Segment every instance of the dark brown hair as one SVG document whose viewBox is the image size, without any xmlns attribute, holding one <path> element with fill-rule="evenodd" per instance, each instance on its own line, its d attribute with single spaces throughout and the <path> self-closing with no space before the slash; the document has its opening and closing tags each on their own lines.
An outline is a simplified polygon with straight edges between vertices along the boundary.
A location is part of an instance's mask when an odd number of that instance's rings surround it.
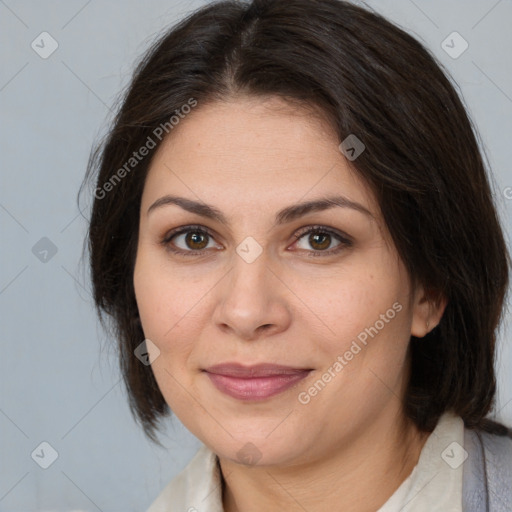
<svg viewBox="0 0 512 512">
<path fill-rule="evenodd" d="M 422 340 L 410 338 L 411 370 L 404 406 L 406 414 L 422 431 L 432 431 L 443 411 L 452 410 L 463 418 L 466 426 L 504 434 L 508 429 L 486 418 L 494 403 L 496 385 L 494 367 L 496 333 L 501 317 L 508 281 L 509 258 L 474 129 L 459 96 L 441 66 L 417 40 L 379 15 L 340 0 L 255 0 L 251 2 L 227 1 L 212 3 L 191 14 L 161 37 L 143 57 L 123 98 L 109 134 L 91 155 L 85 183 L 95 179 L 96 189 L 88 237 L 95 304 L 103 321 L 109 319 L 118 340 L 121 369 L 134 416 L 154 442 L 160 419 L 170 413 L 150 368 L 134 357 L 134 349 L 144 340 L 133 289 L 133 273 L 137 244 L 140 201 L 148 168 L 155 150 L 128 169 L 125 163 L 151 138 L 155 141 L 154 132 L 193 98 L 198 106 L 241 94 L 264 97 L 277 96 L 312 109 L 327 121 L 341 141 L 355 133 L 367 149 L 351 164 L 374 192 L 394 243 L 413 281 L 422 283 L 431 293 L 432 301 L 442 293 L 449 301 L 440 324 Z"/>
</svg>

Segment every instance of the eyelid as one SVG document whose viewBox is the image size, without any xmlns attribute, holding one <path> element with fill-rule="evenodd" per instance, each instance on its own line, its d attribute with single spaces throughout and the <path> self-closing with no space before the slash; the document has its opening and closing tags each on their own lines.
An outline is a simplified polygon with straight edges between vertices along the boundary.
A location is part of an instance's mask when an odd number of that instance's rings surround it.
<svg viewBox="0 0 512 512">
<path fill-rule="evenodd" d="M 212 231 L 204 226 L 200 225 L 184 225 L 186 226 L 181 226 L 173 229 L 167 232 L 162 239 L 162 243 L 168 243 L 174 236 L 178 235 L 192 231 L 201 233 L 213 237 L 215 236 Z"/>
<path fill-rule="evenodd" d="M 293 235 L 297 240 L 306 234 L 317 232 L 327 233 L 335 236 L 345 243 L 353 243 L 350 237 L 346 234 L 334 228 L 329 227 L 322 225 L 308 225 L 301 228 Z"/>
</svg>

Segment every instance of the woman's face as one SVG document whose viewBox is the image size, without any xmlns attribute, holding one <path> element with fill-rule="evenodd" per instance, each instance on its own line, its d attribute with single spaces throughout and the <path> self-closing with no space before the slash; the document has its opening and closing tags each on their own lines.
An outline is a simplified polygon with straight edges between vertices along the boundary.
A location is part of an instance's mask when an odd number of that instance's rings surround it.
<svg viewBox="0 0 512 512">
<path fill-rule="evenodd" d="M 405 268 L 397 254 L 372 193 L 354 173 L 329 127 L 306 112 L 294 111 L 281 100 L 245 98 L 199 106 L 175 127 L 152 161 L 142 197 L 139 241 L 134 276 L 135 293 L 155 377 L 166 402 L 190 431 L 222 457 L 245 463 L 272 464 L 293 464 L 318 458 L 386 420 L 397 423 L 407 376 L 407 351 L 410 334 L 425 335 L 426 308 L 421 289 L 412 290 Z"/>
</svg>

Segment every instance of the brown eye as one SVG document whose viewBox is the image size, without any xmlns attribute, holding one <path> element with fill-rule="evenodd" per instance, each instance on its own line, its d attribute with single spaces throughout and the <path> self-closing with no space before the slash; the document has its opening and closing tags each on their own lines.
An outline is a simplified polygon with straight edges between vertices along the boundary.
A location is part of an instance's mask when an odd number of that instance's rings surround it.
<svg viewBox="0 0 512 512">
<path fill-rule="evenodd" d="M 330 229 L 325 228 L 321 226 L 314 226 L 301 230 L 298 234 L 294 235 L 297 240 L 295 243 L 295 248 L 309 252 L 311 256 L 318 256 L 334 254 L 346 248 L 352 247 L 353 243 L 347 236 Z"/>
<path fill-rule="evenodd" d="M 209 235 L 203 233 L 190 231 L 185 236 L 185 242 L 188 248 L 195 250 L 199 250 L 204 249 L 208 244 Z"/>
<path fill-rule="evenodd" d="M 161 241 L 162 245 L 171 252 L 182 255 L 195 255 L 206 254 L 208 249 L 222 249 L 222 246 L 216 243 L 214 238 L 208 231 L 201 227 L 188 226 L 174 230 L 166 235 Z"/>
<path fill-rule="evenodd" d="M 308 241 L 312 248 L 319 250 L 324 250 L 330 247 L 331 241 L 331 236 L 326 233 L 311 233 L 309 237 Z"/>
</svg>

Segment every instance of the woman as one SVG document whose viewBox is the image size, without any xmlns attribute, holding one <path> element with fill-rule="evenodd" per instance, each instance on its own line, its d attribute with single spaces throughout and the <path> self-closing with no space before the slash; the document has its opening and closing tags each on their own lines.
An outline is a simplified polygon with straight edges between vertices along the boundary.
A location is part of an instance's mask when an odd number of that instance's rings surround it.
<svg viewBox="0 0 512 512">
<path fill-rule="evenodd" d="M 210 4 L 191 15 L 159 40 L 139 64 L 108 138 L 91 159 L 89 174 L 97 180 L 89 236 L 95 299 L 100 315 L 111 317 L 119 341 L 121 366 L 134 415 L 154 442 L 160 421 L 172 411 L 205 444 L 182 474 L 167 486 L 149 510 L 248 511 L 298 510 L 391 511 L 512 511 L 512 432 L 489 418 L 495 395 L 495 341 L 508 281 L 508 256 L 474 131 L 458 95 L 431 55 L 413 38 L 378 15 L 338 0 L 256 0 Z"/>
</svg>

